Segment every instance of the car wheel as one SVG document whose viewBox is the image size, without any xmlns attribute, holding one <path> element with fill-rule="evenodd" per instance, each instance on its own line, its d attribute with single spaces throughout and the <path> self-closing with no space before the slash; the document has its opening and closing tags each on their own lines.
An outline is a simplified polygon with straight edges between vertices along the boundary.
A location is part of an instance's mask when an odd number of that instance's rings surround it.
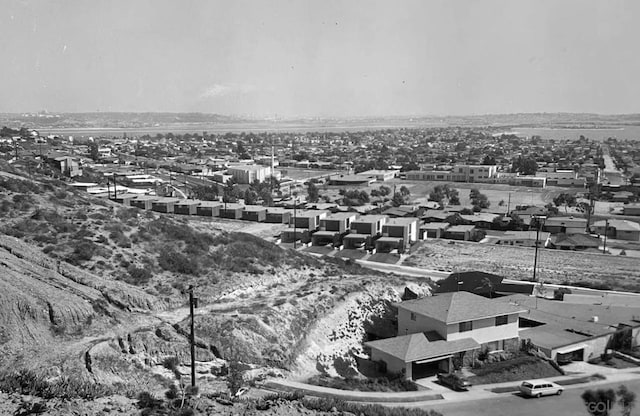
<svg viewBox="0 0 640 416">
<path fill-rule="evenodd" d="M 561 395 L 563 391 L 564 390 L 558 390 L 557 395 Z"/>
<path fill-rule="evenodd" d="M 543 394 L 539 393 L 535 395 L 536 398 L 540 398 L 542 395 Z"/>
</svg>

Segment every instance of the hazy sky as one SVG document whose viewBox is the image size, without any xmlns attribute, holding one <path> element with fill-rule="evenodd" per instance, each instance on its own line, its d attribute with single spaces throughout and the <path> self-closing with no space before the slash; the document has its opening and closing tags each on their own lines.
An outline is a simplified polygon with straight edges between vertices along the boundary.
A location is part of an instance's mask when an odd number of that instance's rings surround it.
<svg viewBox="0 0 640 416">
<path fill-rule="evenodd" d="M 622 113 L 640 112 L 640 1 L 553 0 L 385 1 L 269 0 L 239 1 L 92 0 L 2 1 L 0 47 L 4 57 L 0 71 L 0 112 L 158 111 L 293 116 L 439 115 L 532 112 L 577 112 Z"/>
</svg>

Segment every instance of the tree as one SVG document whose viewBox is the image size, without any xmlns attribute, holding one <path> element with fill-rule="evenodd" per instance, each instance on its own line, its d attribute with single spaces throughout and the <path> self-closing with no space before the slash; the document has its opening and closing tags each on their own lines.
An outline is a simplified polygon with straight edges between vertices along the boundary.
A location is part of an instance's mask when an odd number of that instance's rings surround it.
<svg viewBox="0 0 640 416">
<path fill-rule="evenodd" d="M 214 186 L 198 185 L 192 188 L 191 192 L 194 198 L 202 200 L 210 201 L 214 201 L 218 199 L 218 189 Z"/>
<path fill-rule="evenodd" d="M 97 161 L 101 158 L 100 157 L 98 149 L 99 148 L 97 143 L 95 142 L 90 142 L 88 148 L 89 146 L 89 156 L 90 156 L 92 160 Z"/>
<path fill-rule="evenodd" d="M 420 170 L 420 166 L 417 163 L 413 162 L 408 162 L 402 166 L 400 171 L 402 172 L 413 171 L 418 171 Z"/>
<path fill-rule="evenodd" d="M 257 192 L 250 188 L 245 191 L 243 196 L 244 202 L 247 205 L 252 205 L 256 204 L 258 197 L 258 196 Z"/>
<path fill-rule="evenodd" d="M 496 160 L 494 156 L 490 155 L 485 155 L 481 163 L 483 165 L 496 165 Z"/>
<path fill-rule="evenodd" d="M 587 389 L 581 396 L 587 408 L 588 413 L 594 416 L 608 416 L 610 411 L 615 403 L 616 395 L 615 391 L 612 389 L 601 389 L 595 390 Z"/>
<path fill-rule="evenodd" d="M 381 195 L 383 197 L 391 194 L 391 188 L 387 186 L 382 185 L 379 189 L 380 193 L 380 197 Z"/>
<path fill-rule="evenodd" d="M 235 397 L 238 392 L 242 387 L 244 383 L 243 376 L 244 371 L 242 365 L 236 361 L 232 361 L 229 365 L 229 369 L 227 379 L 227 386 L 229 390 L 231 397 Z"/>
<path fill-rule="evenodd" d="M 235 187 L 235 182 L 232 178 L 228 179 L 223 190 L 223 202 L 228 203 L 232 203 L 237 202 L 237 197 Z"/>
<path fill-rule="evenodd" d="M 565 293 L 566 294 L 570 294 L 573 292 L 568 288 L 561 287 L 554 290 L 554 299 L 563 301 Z"/>
<path fill-rule="evenodd" d="M 564 205 L 565 213 L 567 213 L 567 209 L 570 205 L 572 207 L 576 205 L 576 199 L 575 195 L 567 193 L 562 193 L 558 195 L 553 199 L 553 203 L 557 206 L 559 206 Z"/>
<path fill-rule="evenodd" d="M 618 403 L 622 408 L 621 413 L 622 411 L 623 416 L 631 416 L 631 411 L 635 405 L 636 393 L 629 391 L 625 385 L 620 385 L 617 391 L 618 398 Z"/>
<path fill-rule="evenodd" d="M 471 203 L 475 211 L 477 212 L 483 209 L 489 208 L 490 203 L 486 195 L 479 192 L 478 188 L 472 188 L 469 196 L 471 200 Z"/>
<path fill-rule="evenodd" d="M 519 155 L 512 163 L 511 171 L 514 172 L 520 173 L 524 175 L 532 175 L 536 173 L 538 168 L 536 160 L 532 158 L 525 158 Z"/>
<path fill-rule="evenodd" d="M 403 184 L 400 189 L 400 194 L 405 197 L 410 195 L 410 193 L 409 189 L 405 186 Z"/>
<path fill-rule="evenodd" d="M 314 203 L 318 201 L 319 199 L 319 190 L 317 186 L 312 182 L 309 182 L 308 185 L 307 189 L 308 195 L 308 201 Z"/>
</svg>

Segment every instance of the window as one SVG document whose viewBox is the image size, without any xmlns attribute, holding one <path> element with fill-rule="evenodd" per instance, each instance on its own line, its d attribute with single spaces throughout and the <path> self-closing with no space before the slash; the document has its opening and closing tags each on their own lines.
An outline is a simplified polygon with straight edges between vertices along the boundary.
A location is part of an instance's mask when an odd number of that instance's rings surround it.
<svg viewBox="0 0 640 416">
<path fill-rule="evenodd" d="M 495 326 L 507 325 L 506 324 L 508 323 L 508 317 L 507 315 L 503 315 L 495 318 Z"/>
<path fill-rule="evenodd" d="M 466 321 L 468 322 L 463 322 L 459 323 L 459 332 L 465 332 L 470 331 L 473 329 L 472 326 L 472 321 Z"/>
<path fill-rule="evenodd" d="M 416 321 L 416 314 L 412 312 L 410 314 L 410 318 L 412 321 Z"/>
</svg>

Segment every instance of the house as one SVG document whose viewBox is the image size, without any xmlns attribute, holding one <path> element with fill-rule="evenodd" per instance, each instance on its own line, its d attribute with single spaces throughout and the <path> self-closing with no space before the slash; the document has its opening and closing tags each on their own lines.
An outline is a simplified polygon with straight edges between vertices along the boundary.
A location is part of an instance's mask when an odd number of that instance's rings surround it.
<svg viewBox="0 0 640 416">
<path fill-rule="evenodd" d="M 555 234 L 563 233 L 566 234 L 586 234 L 587 224 L 587 220 L 584 218 L 576 218 L 572 216 L 568 217 L 547 217 L 542 226 L 542 230 Z"/>
<path fill-rule="evenodd" d="M 118 194 L 114 197 L 113 201 L 120 203 L 125 206 L 130 206 L 131 201 L 139 196 L 139 194 L 131 193 L 124 193 L 122 194 Z"/>
<path fill-rule="evenodd" d="M 259 222 L 266 222 L 267 208 L 259 205 L 247 205 L 242 212 L 241 217 L 243 220 Z"/>
<path fill-rule="evenodd" d="M 524 342 L 528 342 L 548 357 L 559 362 L 576 361 L 586 361 L 599 357 L 610 349 L 631 348 L 640 344 L 640 306 L 621 306 L 609 304 L 573 303 L 515 294 L 493 300 L 525 309 L 519 316 L 520 339 Z"/>
<path fill-rule="evenodd" d="M 344 213 L 338 213 L 332 214 L 320 219 L 320 229 L 313 234 L 312 241 L 313 245 L 321 245 L 332 244 L 336 246 L 341 243 L 341 238 L 350 228 L 351 222 L 356 219 L 358 215 L 357 213 L 346 212 Z"/>
<path fill-rule="evenodd" d="M 350 227 L 351 231 L 356 233 L 373 236 L 378 235 L 382 233 L 382 226 L 387 222 L 387 217 L 382 215 L 365 215 L 357 218 L 352 221 Z"/>
<path fill-rule="evenodd" d="M 46 156 L 46 161 L 57 169 L 66 176 L 71 177 L 82 176 L 83 172 L 80 166 L 80 162 L 78 159 L 64 153 L 53 152 Z"/>
<path fill-rule="evenodd" d="M 242 213 L 246 207 L 244 205 L 236 203 L 226 203 L 220 208 L 219 213 L 220 218 L 235 219 L 237 220 L 242 218 Z"/>
<path fill-rule="evenodd" d="M 419 221 L 418 218 L 412 217 L 410 218 L 394 218 L 390 219 L 383 225 L 382 230 L 383 235 L 385 235 L 385 227 L 390 236 L 395 233 L 397 237 L 398 236 L 396 231 L 392 231 L 392 228 L 397 227 L 407 227 L 408 235 L 407 233 L 406 238 L 407 243 L 415 243 L 418 239 L 418 225 Z"/>
<path fill-rule="evenodd" d="M 197 209 L 200 205 L 202 201 L 196 200 L 183 199 L 178 202 L 174 204 L 174 214 L 191 215 L 197 215 Z"/>
<path fill-rule="evenodd" d="M 632 192 L 626 191 L 619 191 L 613 193 L 611 199 L 612 202 L 629 202 L 630 200 L 634 195 Z"/>
<path fill-rule="evenodd" d="M 158 198 L 152 202 L 152 210 L 157 212 L 166 213 L 173 213 L 175 204 L 181 200 L 177 198 Z"/>
<path fill-rule="evenodd" d="M 586 250 L 591 249 L 598 250 L 601 241 L 598 238 L 589 236 L 584 234 L 575 234 L 571 235 L 565 234 L 557 234 L 551 236 L 548 241 L 548 248 L 567 250 Z"/>
<path fill-rule="evenodd" d="M 511 351 L 519 349 L 518 326 L 518 316 L 525 309 L 504 303 L 500 303 L 466 292 L 451 292 L 399 303 L 395 305 L 398 309 L 398 337 L 366 342 L 365 346 L 371 349 L 371 360 L 382 363 L 387 372 L 403 374 L 406 379 L 421 378 L 442 370 L 446 372 L 471 363 L 481 348 L 491 351 L 507 350 Z"/>
<path fill-rule="evenodd" d="M 449 239 L 456 240 L 469 241 L 473 238 L 477 228 L 473 225 L 456 225 L 447 229 L 444 234 L 444 238 Z"/>
<path fill-rule="evenodd" d="M 628 204 L 623 207 L 623 214 L 625 215 L 636 216 L 640 216 L 640 203 L 635 203 L 631 204 Z"/>
<path fill-rule="evenodd" d="M 155 196 L 141 195 L 137 195 L 136 199 L 131 199 L 130 202 L 130 206 L 135 207 L 146 210 L 151 210 L 153 201 L 155 201 L 159 199 L 160 198 Z"/>
<path fill-rule="evenodd" d="M 223 205 L 221 202 L 215 201 L 202 201 L 200 205 L 196 209 L 196 215 L 201 216 L 220 217 L 220 210 Z"/>
<path fill-rule="evenodd" d="M 265 222 L 270 223 L 288 224 L 292 215 L 291 211 L 286 209 L 273 207 L 268 207 L 265 219 Z"/>
<path fill-rule="evenodd" d="M 596 221 L 592 226 L 592 230 L 599 235 L 606 235 L 608 238 L 632 241 L 640 241 L 640 224 L 627 220 L 612 219 L 608 220 Z"/>
<path fill-rule="evenodd" d="M 303 230 L 315 231 L 319 228 L 321 219 L 326 217 L 329 213 L 328 211 L 318 210 L 296 210 L 290 220 L 290 227 L 297 228 Z"/>
<path fill-rule="evenodd" d="M 452 225 L 458 225 L 464 223 L 459 213 L 455 212 L 438 210 L 426 210 L 421 217 L 422 220 L 427 223 L 432 222 L 444 222 L 448 223 Z"/>
<path fill-rule="evenodd" d="M 549 243 L 550 233 L 546 232 L 530 231 L 488 231 L 487 234 L 480 242 L 481 243 L 516 246 L 527 247 L 535 247 L 537 242 L 539 247 L 546 247 Z"/>
<path fill-rule="evenodd" d="M 422 225 L 419 230 L 419 238 L 423 240 L 429 238 L 442 238 L 445 232 L 450 226 L 447 222 L 430 222 Z"/>
<path fill-rule="evenodd" d="M 501 216 L 497 214 L 487 213 L 475 213 L 470 215 L 460 215 L 461 219 L 463 220 L 463 224 L 469 225 L 473 225 L 478 228 L 485 229 L 492 229 L 494 220 L 495 220 Z"/>
</svg>

